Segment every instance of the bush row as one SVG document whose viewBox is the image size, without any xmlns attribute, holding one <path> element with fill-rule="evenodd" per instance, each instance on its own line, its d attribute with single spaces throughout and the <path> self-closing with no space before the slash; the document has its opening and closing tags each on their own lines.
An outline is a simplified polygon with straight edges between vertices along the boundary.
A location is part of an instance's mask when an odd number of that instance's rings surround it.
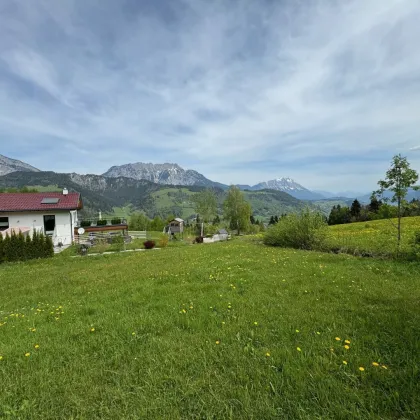
<svg viewBox="0 0 420 420">
<path fill-rule="evenodd" d="M 38 233 L 34 231 L 34 233 L 32 237 L 28 235 L 25 237 L 20 231 L 18 235 L 14 233 L 10 236 L 7 234 L 5 238 L 0 234 L 0 263 L 5 262 L 25 261 L 27 260 L 41 258 L 48 258 L 54 256 L 54 250 L 53 243 L 50 237 Z"/>
</svg>

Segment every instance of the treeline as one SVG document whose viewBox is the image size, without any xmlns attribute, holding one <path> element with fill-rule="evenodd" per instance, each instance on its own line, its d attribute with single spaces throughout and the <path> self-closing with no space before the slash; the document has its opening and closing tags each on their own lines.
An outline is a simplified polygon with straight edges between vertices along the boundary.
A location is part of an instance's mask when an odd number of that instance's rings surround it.
<svg viewBox="0 0 420 420">
<path fill-rule="evenodd" d="M 50 237 L 43 234 L 38 234 L 35 230 L 33 236 L 28 235 L 25 237 L 20 231 L 17 235 L 14 231 L 11 235 L 7 234 L 4 238 L 0 233 L 0 263 L 5 262 L 27 261 L 28 260 L 42 258 L 48 258 L 54 256 L 54 250 L 53 243 Z"/>
<path fill-rule="evenodd" d="M 30 188 L 25 186 L 26 187 L 18 188 L 0 188 L 0 193 L 35 193 L 39 192 L 38 190 L 34 188 Z"/>
<path fill-rule="evenodd" d="M 353 201 L 352 205 L 350 207 L 337 205 L 332 208 L 328 218 L 328 224 L 333 225 L 384 219 L 398 217 L 398 208 L 394 205 L 388 204 L 372 196 L 370 203 L 366 205 L 362 205 L 357 199 Z M 420 200 L 413 199 L 411 202 L 403 202 L 402 204 L 401 217 L 420 216 Z"/>
</svg>

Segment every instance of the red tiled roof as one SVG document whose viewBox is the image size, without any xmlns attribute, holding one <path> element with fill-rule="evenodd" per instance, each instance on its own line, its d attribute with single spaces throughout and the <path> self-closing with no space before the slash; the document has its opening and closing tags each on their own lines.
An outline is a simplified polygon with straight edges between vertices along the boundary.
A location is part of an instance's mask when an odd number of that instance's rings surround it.
<svg viewBox="0 0 420 420">
<path fill-rule="evenodd" d="M 68 195 L 64 195 L 60 192 L 47 192 L 45 193 L 0 193 L 0 212 L 38 211 L 49 210 L 74 210 L 82 208 L 82 203 L 80 193 L 68 193 Z M 44 198 L 57 198 L 60 200 L 55 204 L 40 204 Z"/>
</svg>

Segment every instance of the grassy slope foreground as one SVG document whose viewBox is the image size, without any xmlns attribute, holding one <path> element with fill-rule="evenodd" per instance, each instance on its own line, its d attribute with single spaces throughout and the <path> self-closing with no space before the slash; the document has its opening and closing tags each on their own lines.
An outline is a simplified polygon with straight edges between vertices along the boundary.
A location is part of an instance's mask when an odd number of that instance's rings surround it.
<svg viewBox="0 0 420 420">
<path fill-rule="evenodd" d="M 420 411 L 419 337 L 420 333 L 420 266 L 414 263 L 405 264 L 335 255 L 270 248 L 236 239 L 230 243 L 173 248 L 139 253 L 68 259 L 62 258 L 0 267 L 0 322 L 0 417 L 48 419 L 57 418 L 292 418 L 352 419 L 359 418 L 418 418 Z"/>
</svg>

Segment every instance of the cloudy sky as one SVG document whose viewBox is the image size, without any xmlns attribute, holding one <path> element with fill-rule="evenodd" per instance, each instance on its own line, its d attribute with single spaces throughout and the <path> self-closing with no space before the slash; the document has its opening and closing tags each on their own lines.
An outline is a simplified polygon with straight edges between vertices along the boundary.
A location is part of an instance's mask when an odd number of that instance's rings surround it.
<svg viewBox="0 0 420 420">
<path fill-rule="evenodd" d="M 176 162 L 186 168 L 197 170 L 213 180 L 225 183 L 253 183 L 289 175 L 307 187 L 336 191 L 352 189 L 370 191 L 384 173 L 392 156 L 398 152 L 407 156 L 415 169 L 420 169 L 420 0 L 133 0 L 0 0 L 0 153 L 29 163 L 41 169 L 66 172 L 101 173 L 113 165 L 135 162 Z"/>
</svg>

